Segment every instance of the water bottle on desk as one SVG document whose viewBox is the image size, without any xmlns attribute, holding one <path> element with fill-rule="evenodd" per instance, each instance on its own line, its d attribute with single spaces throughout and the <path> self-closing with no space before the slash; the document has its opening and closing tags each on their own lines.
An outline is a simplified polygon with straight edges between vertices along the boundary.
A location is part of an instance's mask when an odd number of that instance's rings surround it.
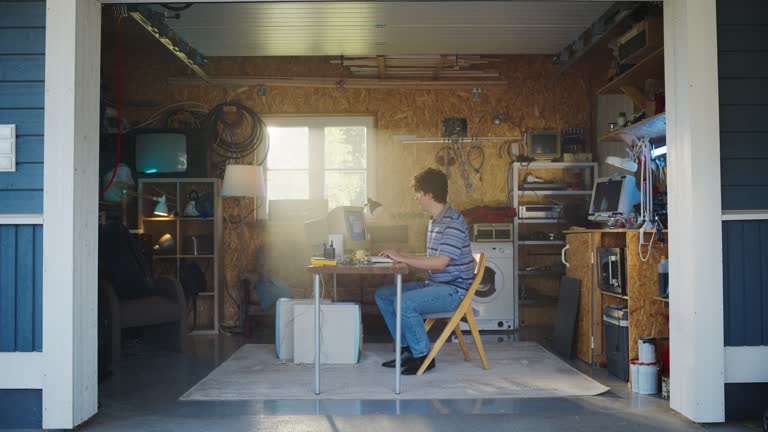
<svg viewBox="0 0 768 432">
<path fill-rule="evenodd" d="M 659 281 L 659 296 L 667 299 L 669 292 L 669 264 L 666 256 L 661 256 L 661 259 L 658 265 Z"/>
</svg>

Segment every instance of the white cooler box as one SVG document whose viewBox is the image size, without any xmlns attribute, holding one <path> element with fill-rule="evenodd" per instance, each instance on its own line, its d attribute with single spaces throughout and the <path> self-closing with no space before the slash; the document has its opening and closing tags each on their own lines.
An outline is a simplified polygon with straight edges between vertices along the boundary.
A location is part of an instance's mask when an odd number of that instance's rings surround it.
<svg viewBox="0 0 768 432">
<path fill-rule="evenodd" d="M 358 363 L 362 344 L 362 327 L 360 305 L 355 303 L 331 303 L 321 304 L 320 323 L 320 335 L 321 343 L 320 356 L 321 364 L 353 364 Z M 314 304 L 302 304 L 294 304 L 294 330 L 293 347 L 294 363 L 314 364 Z"/>
<path fill-rule="evenodd" d="M 279 298 L 276 304 L 276 314 L 275 339 L 276 357 L 282 360 L 289 361 L 293 360 L 294 340 L 294 305 L 298 304 L 309 305 L 314 305 L 314 301 L 310 299 L 299 299 Z M 320 304 L 330 304 L 329 300 L 322 300 Z M 308 311 L 314 317 L 313 310 Z"/>
</svg>

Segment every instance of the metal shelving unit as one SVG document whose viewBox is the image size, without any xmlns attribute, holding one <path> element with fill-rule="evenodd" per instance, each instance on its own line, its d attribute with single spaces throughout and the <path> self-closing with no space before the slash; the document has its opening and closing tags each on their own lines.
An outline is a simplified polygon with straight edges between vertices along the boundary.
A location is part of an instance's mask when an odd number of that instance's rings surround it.
<svg viewBox="0 0 768 432">
<path fill-rule="evenodd" d="M 591 197 L 592 187 L 597 176 L 597 163 L 591 162 L 535 162 L 525 163 L 517 162 L 512 165 L 512 174 L 509 180 L 510 204 L 519 211 L 520 206 L 527 203 L 538 204 L 548 201 L 564 201 L 587 200 Z M 531 248 L 536 248 L 545 251 L 558 247 L 550 255 L 559 255 L 560 246 L 565 244 L 565 240 L 533 240 L 526 237 L 521 241 L 521 226 L 526 233 L 541 230 L 562 235 L 561 226 L 566 222 L 560 217 L 540 218 L 515 218 L 514 225 L 514 288 L 517 301 L 515 305 L 515 316 L 520 317 L 519 305 L 528 306 L 547 305 L 552 306 L 551 302 L 539 303 L 537 299 L 528 299 L 525 284 L 535 285 L 537 281 L 527 281 L 531 279 L 540 280 L 539 284 L 548 279 L 559 278 L 564 275 L 564 271 L 556 270 L 521 270 L 521 252 Z M 536 188 L 522 188 L 525 175 L 535 173 L 546 179 L 557 179 L 556 186 L 551 189 L 546 189 L 546 184 L 536 184 Z M 569 171 L 574 180 L 566 182 L 566 173 Z M 523 324 L 519 321 L 516 326 Z"/>
</svg>

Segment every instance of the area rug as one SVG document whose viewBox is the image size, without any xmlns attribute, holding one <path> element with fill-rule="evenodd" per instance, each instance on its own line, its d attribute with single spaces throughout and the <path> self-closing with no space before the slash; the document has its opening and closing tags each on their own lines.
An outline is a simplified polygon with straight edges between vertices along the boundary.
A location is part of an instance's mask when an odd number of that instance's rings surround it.
<svg viewBox="0 0 768 432">
<path fill-rule="evenodd" d="M 321 395 L 313 395 L 314 369 L 313 364 L 293 364 L 276 359 L 273 345 L 244 345 L 226 361 L 182 396 L 180 400 L 253 400 L 298 399 L 353 399 L 357 400 L 412 399 L 509 398 L 528 398 L 597 395 L 609 389 L 579 372 L 536 343 L 519 342 L 484 345 L 490 368 L 483 370 L 473 344 L 467 344 L 473 360 L 465 362 L 457 344 L 446 344 L 437 356 L 437 367 L 421 376 L 402 376 L 400 396 L 394 394 L 394 371 L 380 366 L 382 362 L 392 358 L 391 344 L 365 344 L 360 363 L 351 365 L 321 365 Z"/>
</svg>

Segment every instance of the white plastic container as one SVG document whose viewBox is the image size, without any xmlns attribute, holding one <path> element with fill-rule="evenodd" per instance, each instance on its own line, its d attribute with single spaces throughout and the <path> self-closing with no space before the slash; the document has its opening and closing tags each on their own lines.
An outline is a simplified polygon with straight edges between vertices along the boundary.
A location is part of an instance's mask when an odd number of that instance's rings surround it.
<svg viewBox="0 0 768 432">
<path fill-rule="evenodd" d="M 630 361 L 630 369 L 631 385 L 633 393 L 639 393 L 639 370 L 638 365 L 636 360 Z"/>
<path fill-rule="evenodd" d="M 638 359 L 640 363 L 656 363 L 655 338 L 638 338 L 638 349 L 639 357 Z"/>
<path fill-rule="evenodd" d="M 650 364 L 637 364 L 638 372 L 638 394 L 654 394 L 658 393 L 658 368 L 656 363 Z"/>
</svg>

